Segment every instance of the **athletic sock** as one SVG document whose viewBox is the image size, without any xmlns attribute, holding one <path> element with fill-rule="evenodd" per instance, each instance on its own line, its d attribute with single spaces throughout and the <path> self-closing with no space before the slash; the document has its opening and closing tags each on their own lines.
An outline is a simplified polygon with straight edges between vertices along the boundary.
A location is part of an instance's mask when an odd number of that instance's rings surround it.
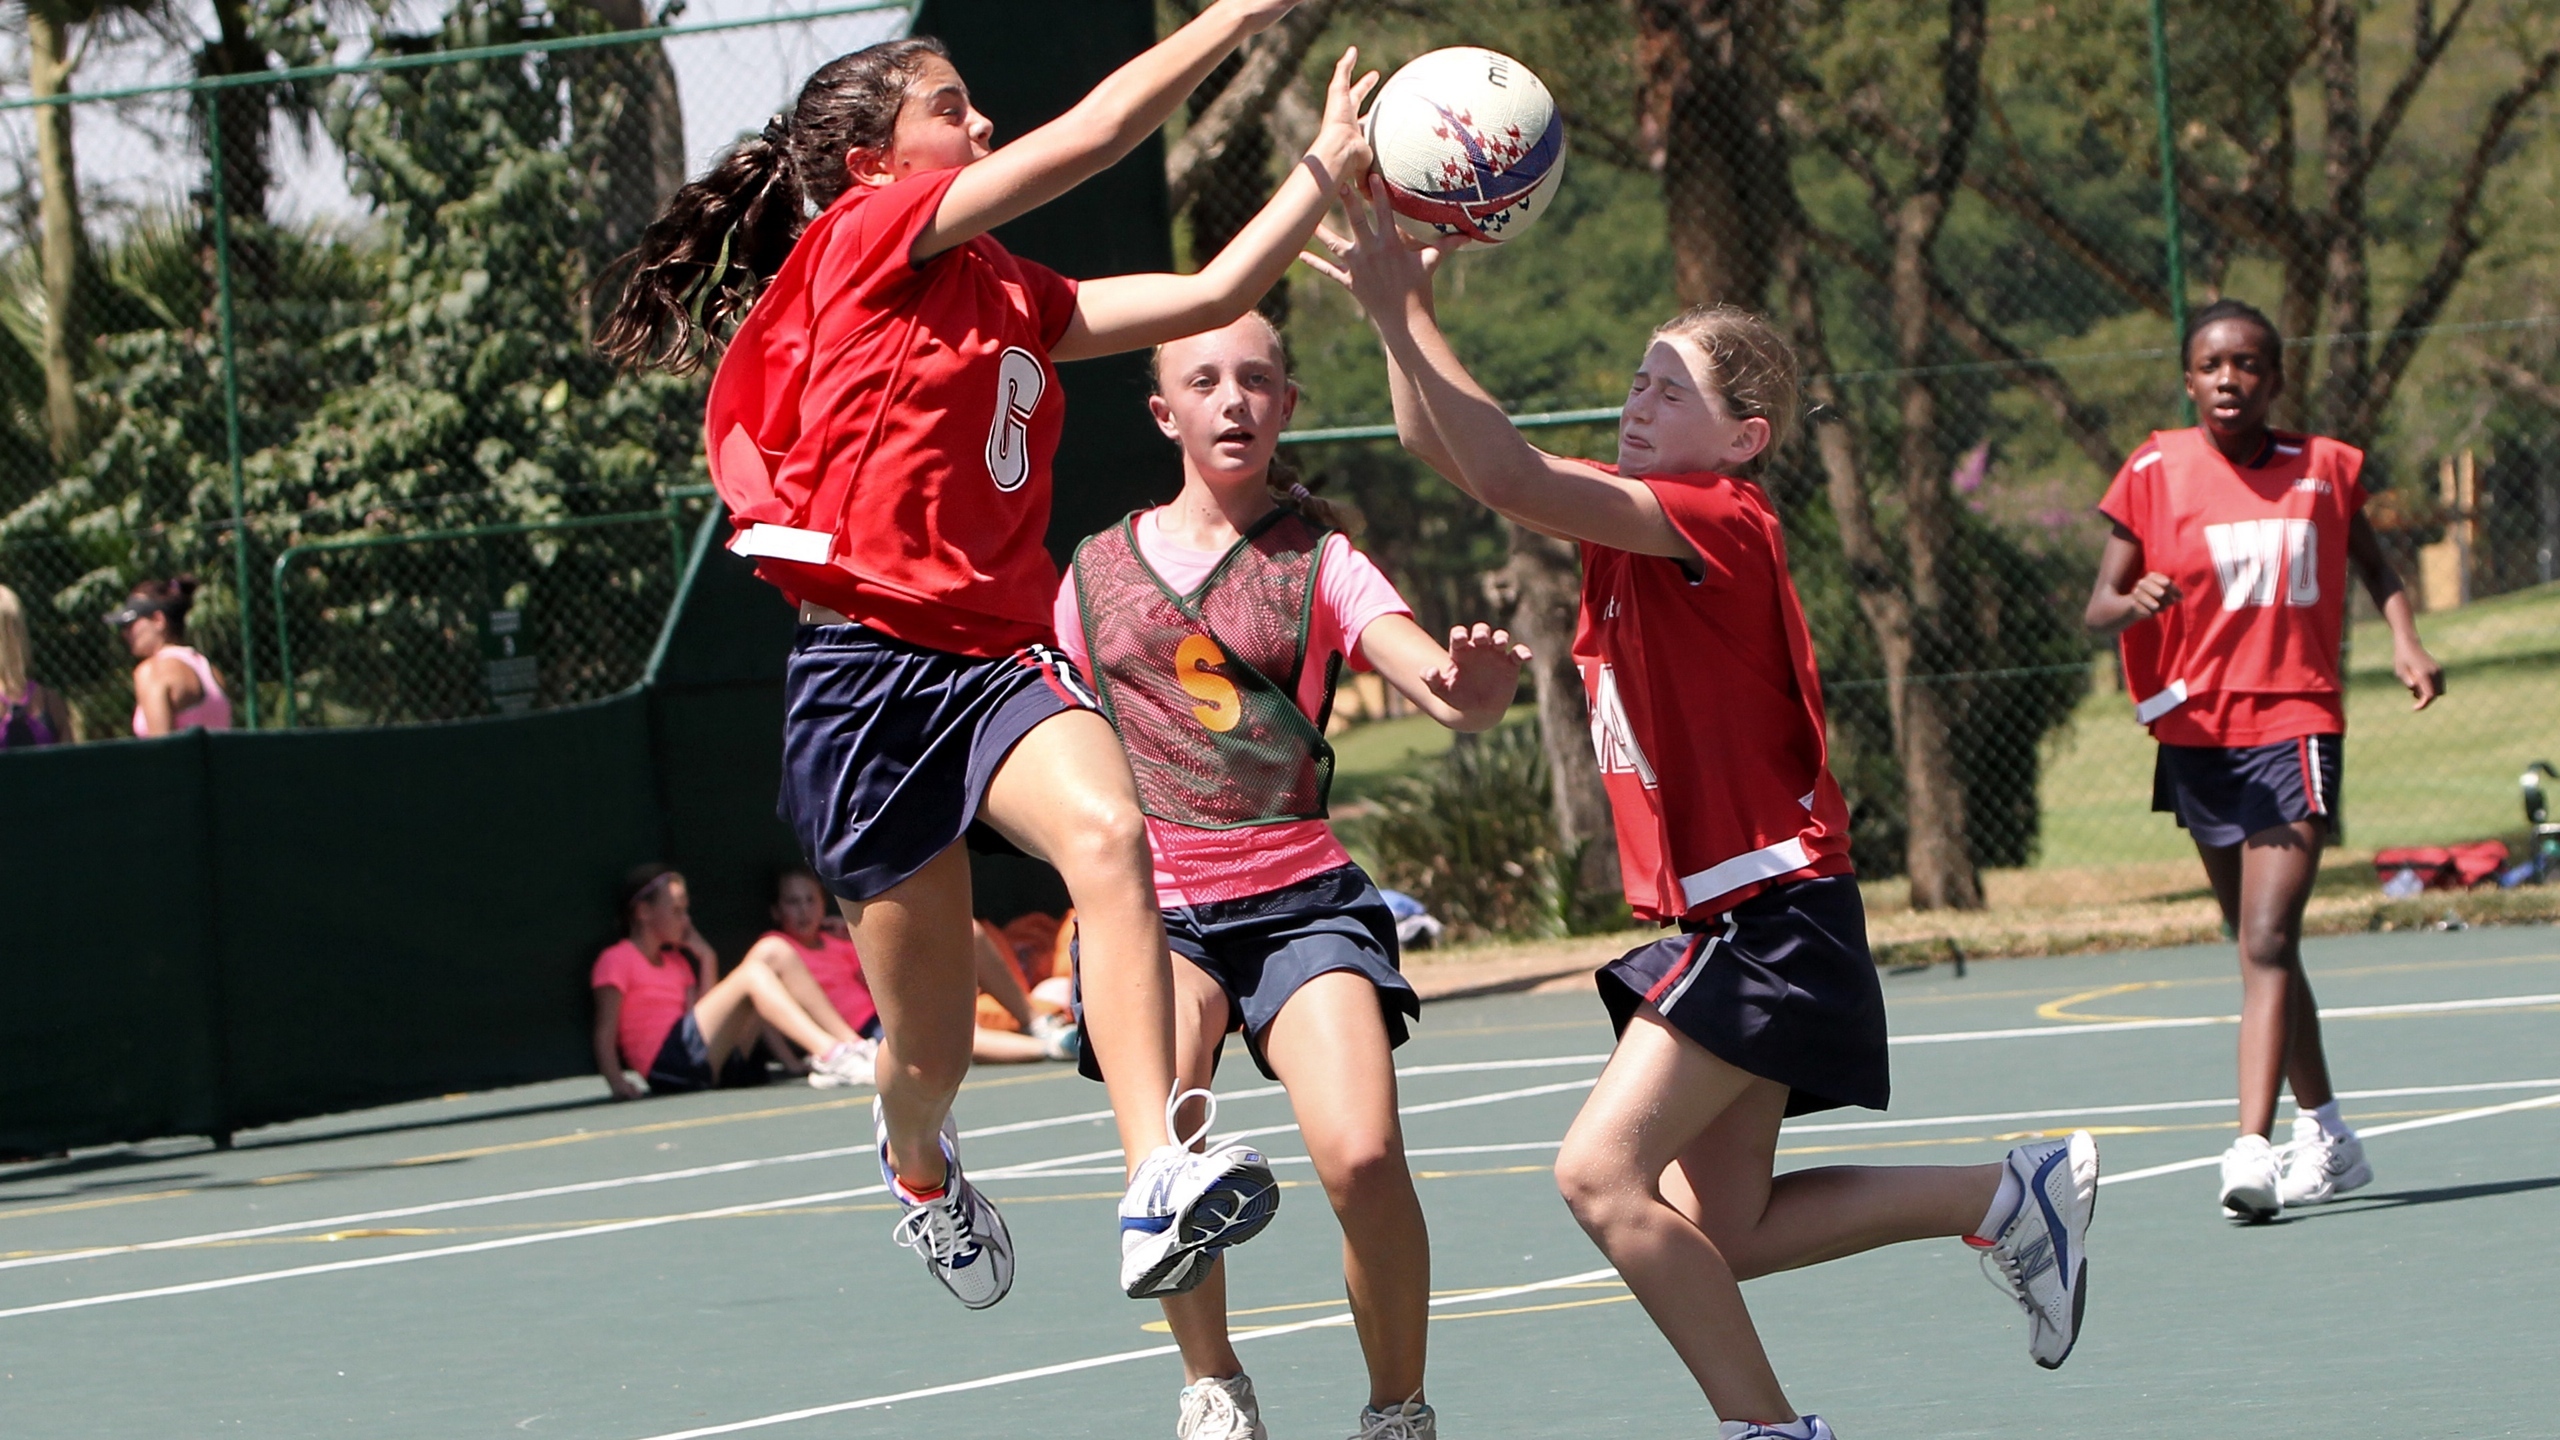
<svg viewBox="0 0 2560 1440">
<path fill-rule="evenodd" d="M 2340 1115 L 2337 1101 L 2333 1099 L 2324 1105 L 2301 1112 L 2313 1117 L 2325 1135 L 2334 1139 L 2343 1139 L 2352 1137 L 2354 1133 Z"/>
<path fill-rule="evenodd" d="M 2024 1183 L 2014 1169 L 2004 1165 L 1997 1192 L 1985 1216 L 1974 1234 L 1965 1238 L 1980 1246 L 1989 1246 L 1998 1242 L 2005 1221 L 2013 1215 L 2023 1201 Z"/>
<path fill-rule="evenodd" d="M 910 1204 L 924 1204 L 943 1199 L 948 1191 L 948 1181 L 927 1191 L 920 1191 L 912 1188 L 901 1178 L 893 1181 L 897 1194 Z"/>
</svg>

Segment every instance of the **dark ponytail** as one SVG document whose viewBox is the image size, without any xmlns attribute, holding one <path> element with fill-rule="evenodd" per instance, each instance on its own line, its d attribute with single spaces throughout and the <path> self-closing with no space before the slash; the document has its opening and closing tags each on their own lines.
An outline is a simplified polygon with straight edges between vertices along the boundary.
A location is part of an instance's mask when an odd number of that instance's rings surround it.
<svg viewBox="0 0 2560 1440">
<path fill-rule="evenodd" d="M 185 622 L 201 583 L 193 574 L 181 574 L 164 580 L 148 580 L 137 583 L 129 592 L 129 601 L 143 601 L 165 618 L 165 637 L 169 644 L 185 644 Z"/>
<path fill-rule="evenodd" d="M 766 281 L 779 270 L 809 217 L 834 204 L 851 186 L 844 159 L 852 149 L 887 147 L 908 91 L 928 56 L 948 58 L 946 48 L 930 36 L 885 42 L 835 59 L 813 74 L 790 109 L 775 116 L 760 133 L 724 151 L 707 174 L 680 189 L 631 250 L 608 266 L 605 283 L 619 289 L 595 339 L 598 350 L 627 366 L 688 373 L 716 354 Z"/>
</svg>

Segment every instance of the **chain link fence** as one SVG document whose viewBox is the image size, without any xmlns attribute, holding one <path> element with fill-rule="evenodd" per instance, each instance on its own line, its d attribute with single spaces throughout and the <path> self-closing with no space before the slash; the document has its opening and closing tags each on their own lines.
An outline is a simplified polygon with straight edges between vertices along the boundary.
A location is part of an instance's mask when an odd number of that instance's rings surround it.
<svg viewBox="0 0 2560 1440">
<path fill-rule="evenodd" d="M 1323 74 L 1346 42 L 1382 71 L 1444 44 L 1481 44 L 1522 58 L 1555 92 L 1570 130 L 1568 177 L 1538 229 L 1502 249 L 1459 251 L 1440 276 L 1443 326 L 1477 375 L 1548 449 L 1613 460 L 1617 398 L 1653 327 L 1687 304 L 1730 302 L 1768 313 L 1793 339 L 1808 371 L 1807 424 L 1762 477 L 1781 507 L 1826 680 L 1834 765 L 1853 805 L 1861 872 L 1906 879 L 1916 906 L 1968 909 L 1989 893 L 2198 894 L 2191 847 L 2150 805 L 2151 750 L 2118 686 L 2112 654 L 2079 624 L 2107 529 L 2093 509 L 2123 457 L 2150 431 L 2188 424 L 2174 342 L 2187 307 L 2227 295 L 2260 305 L 2289 337 L 2277 425 L 2338 435 L 2368 450 L 2369 516 L 2421 610 L 2420 632 L 2452 674 L 2448 701 L 2413 717 L 2370 601 L 2353 596 L 2345 834 L 2334 885 L 2373 885 L 2361 856 L 2376 847 L 2500 836 L 2530 853 L 2516 776 L 2560 745 L 2560 386 L 2560 231 L 2550 224 L 2560 147 L 2549 124 L 2560 17 L 2538 10 L 2496 30 L 2463 7 L 2310 3 L 2053 5 L 1957 0 L 1920 8 L 1775 0 L 1346 0 L 1303 5 L 1265 42 L 1297 77 L 1239 123 L 1214 88 L 1255 74 L 1252 50 L 1190 107 L 1193 130 L 1234 122 L 1259 133 L 1186 137 L 1178 237 L 1196 257 L 1219 245 L 1311 135 Z M 1345 295 L 1302 273 L 1265 305 L 1287 328 L 1304 397 L 1291 453 L 1314 486 L 1363 513 L 1364 540 L 1433 624 L 1494 617 L 1558 655 L 1569 640 L 1573 562 L 1460 498 L 1394 447 L 1378 345 Z M 1543 771 L 1476 760 L 1387 804 L 1372 852 L 1393 881 L 1446 889 L 1447 845 L 1388 854 L 1413 815 L 1519 772 L 1496 806 L 1552 810 L 1565 854 L 1590 830 L 1565 793 L 1590 782 L 1575 697 L 1550 709 Z M 1551 929 L 1578 903 L 1562 881 L 1548 889 Z M 1540 682 L 1572 688 L 1569 668 L 1540 664 Z"/>
<path fill-rule="evenodd" d="M 84 739 L 127 733 L 130 660 L 98 621 L 139 581 L 189 574 L 202 583 L 187 631 L 234 689 L 240 720 L 259 727 L 413 723 L 576 703 L 638 681 L 707 498 L 699 441 L 702 379 L 618 374 L 587 342 L 613 286 L 609 268 L 675 189 L 741 133 L 753 133 L 826 58 L 905 31 L 913 6 L 874 0 L 772 15 L 718 3 L 645 8 L 635 0 L 452 0 L 344 9 L 258 0 L 214 0 L 216 39 L 201 39 L 176 12 L 34 5 L 6 60 L 26 84 L 0 103 L 0 155 L 15 163 L 8 250 L 0 255 L 0 576 L 30 615 L 33 675 L 69 697 Z"/>
</svg>

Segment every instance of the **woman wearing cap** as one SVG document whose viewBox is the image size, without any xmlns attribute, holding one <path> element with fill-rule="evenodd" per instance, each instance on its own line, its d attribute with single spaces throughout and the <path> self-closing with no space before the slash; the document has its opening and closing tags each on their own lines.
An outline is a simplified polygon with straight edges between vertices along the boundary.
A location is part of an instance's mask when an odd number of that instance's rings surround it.
<svg viewBox="0 0 2560 1440">
<path fill-rule="evenodd" d="M 104 618 L 138 661 L 134 671 L 136 702 L 132 725 L 137 736 L 169 735 L 188 728 L 225 731 L 233 725 L 231 705 L 219 675 L 209 660 L 186 643 L 185 620 L 200 583 L 190 574 L 144 582 L 134 588 L 122 606 Z"/>
</svg>

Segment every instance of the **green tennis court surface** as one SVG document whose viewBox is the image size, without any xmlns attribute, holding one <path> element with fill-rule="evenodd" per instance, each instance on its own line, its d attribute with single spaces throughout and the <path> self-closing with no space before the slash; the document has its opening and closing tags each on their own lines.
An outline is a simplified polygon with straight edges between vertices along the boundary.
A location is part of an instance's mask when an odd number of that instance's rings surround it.
<svg viewBox="0 0 2560 1440">
<path fill-rule="evenodd" d="M 886 1236 L 892 1220 L 866 1152 L 868 1094 L 775 1088 L 610 1107 L 590 1079 L 344 1116 L 244 1135 L 230 1154 L 184 1144 L 0 1172 L 0 1432 L 12 1436 L 879 1436 L 1170 1436 L 1179 1371 L 1154 1311 L 1115 1294 L 1117 1163 L 1098 1088 L 1050 1068 L 981 1072 L 959 1106 L 971 1170 L 1005 1207 L 1022 1259 L 1013 1297 L 986 1314 L 963 1313 Z M 1954 1241 L 1903 1247 L 1753 1283 L 1747 1290 L 1791 1395 L 1854 1440 L 1919 1436 L 2551 1436 L 2560 1347 L 2560 934 L 2534 929 L 2316 940 L 2309 951 L 2348 1114 L 2366 1132 L 2378 1180 L 2352 1199 L 2249 1230 L 2218 1217 L 2209 1162 L 2231 1135 L 2234 963 L 2219 947 L 1989 964 L 1887 979 L 1897 1042 L 1892 1113 L 1828 1112 L 1792 1126 L 1782 1164 L 1988 1161 L 2023 1135 L 2084 1125 L 2099 1132 L 2109 1176 L 2091 1239 L 2091 1298 L 2081 1347 L 2058 1374 L 2030 1364 L 2020 1317 Z M 1438 1004 L 1402 1055 L 1408 1135 L 1435 1239 L 1432 1398 L 1447 1437 L 1713 1434 L 1697 1392 L 1555 1199 L 1547 1164 L 1608 1039 L 1591 997 L 1551 994 Z M 1231 1052 L 1220 1131 L 1255 1130 L 1293 1187 L 1277 1224 L 1232 1261 L 1236 1321 L 1275 1436 L 1342 1436 L 1366 1390 L 1339 1296 L 1338 1235 L 1275 1095 Z"/>
</svg>

